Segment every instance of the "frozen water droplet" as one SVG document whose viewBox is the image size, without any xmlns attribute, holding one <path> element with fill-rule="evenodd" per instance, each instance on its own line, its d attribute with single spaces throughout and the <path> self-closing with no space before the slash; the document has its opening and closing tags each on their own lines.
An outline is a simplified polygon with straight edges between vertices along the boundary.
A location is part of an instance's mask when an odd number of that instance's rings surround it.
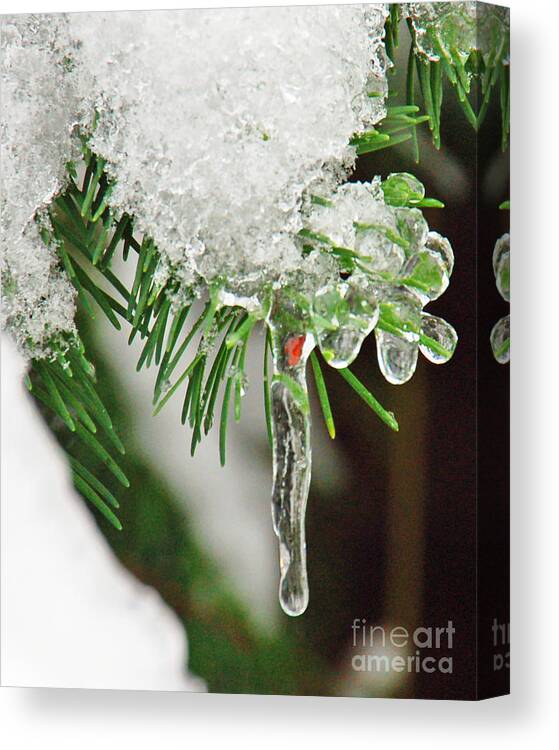
<svg viewBox="0 0 559 750">
<path fill-rule="evenodd" d="M 375 330 L 377 345 L 377 354 L 380 369 L 385 378 L 393 384 L 401 384 L 410 379 L 414 372 L 417 364 L 419 337 L 421 322 L 421 307 L 420 302 L 416 295 L 402 287 L 384 289 L 382 301 L 379 306 L 380 310 L 379 324 Z"/>
<path fill-rule="evenodd" d="M 337 369 L 345 368 L 355 360 L 367 335 L 372 331 L 378 320 L 378 306 L 372 290 L 363 288 L 357 283 L 339 284 L 334 287 L 325 287 L 317 292 L 313 304 L 313 322 L 319 347 L 327 363 Z"/>
<path fill-rule="evenodd" d="M 311 476 L 310 414 L 305 373 L 306 361 L 315 344 L 311 334 L 293 333 L 285 320 L 286 316 L 282 304 L 278 302 L 268 322 L 272 337 L 272 346 L 274 374 L 271 390 L 273 453 L 273 473 L 272 514 L 274 530 L 279 539 L 280 571 L 279 597 L 282 608 L 288 615 L 295 616 L 303 613 L 308 605 L 309 594 L 306 567 L 305 514 Z"/>
<path fill-rule="evenodd" d="M 382 373 L 389 382 L 396 385 L 406 383 L 413 375 L 416 368 L 418 356 L 418 345 L 415 341 L 410 342 L 400 337 L 377 328 L 375 332 L 376 337 L 378 362 Z"/>
<path fill-rule="evenodd" d="M 499 320 L 492 329 L 490 337 L 491 345 L 495 359 L 501 364 L 507 364 L 510 360 L 510 316 L 508 315 Z"/>
<path fill-rule="evenodd" d="M 413 254 L 420 251 L 424 246 L 426 242 L 428 233 L 428 225 L 421 211 L 416 208 L 395 208 L 398 230 L 398 232 L 408 244 L 405 252 L 408 257 Z"/>
<path fill-rule="evenodd" d="M 510 235 L 506 234 L 499 238 L 496 243 L 493 254 L 493 266 L 498 290 L 501 295 L 506 301 L 510 301 Z"/>
<path fill-rule="evenodd" d="M 414 175 L 407 173 L 393 173 L 383 182 L 382 186 L 386 202 L 393 206 L 407 206 L 410 201 L 421 201 L 425 196 L 425 189 L 423 185 Z"/>
<path fill-rule="evenodd" d="M 510 257 L 508 253 L 503 255 L 500 261 L 496 277 L 496 284 L 499 292 L 505 301 L 510 301 Z"/>
<path fill-rule="evenodd" d="M 492 257 L 493 267 L 495 274 L 497 273 L 498 266 L 501 259 L 502 255 L 506 253 L 510 253 L 510 236 L 507 232 L 496 241 Z"/>
<path fill-rule="evenodd" d="M 403 287 L 381 287 L 379 293 L 381 300 L 379 307 L 380 311 L 381 327 L 398 335 L 405 340 L 418 343 L 421 324 L 421 303 L 416 295 Z"/>
<path fill-rule="evenodd" d="M 452 274 L 454 265 L 454 254 L 452 248 L 448 239 L 440 235 L 438 232 L 430 231 L 427 236 L 427 239 L 425 245 L 425 249 L 435 254 L 440 255 L 446 268 L 449 278 Z"/>
<path fill-rule="evenodd" d="M 446 266 L 440 254 L 428 250 L 424 250 L 411 256 L 402 269 L 401 273 L 402 283 L 411 288 L 420 298 L 424 304 L 441 296 L 447 288 L 449 283 L 449 278 Z"/>
<path fill-rule="evenodd" d="M 381 232 L 369 231 L 365 232 L 356 232 L 355 248 L 359 255 L 368 260 L 366 265 L 376 272 L 397 275 L 400 271 L 405 261 L 406 256 L 404 251 L 401 247 L 394 243 Z"/>
<path fill-rule="evenodd" d="M 420 342 L 420 350 L 425 357 L 431 362 L 435 364 L 442 364 L 448 361 L 452 356 L 455 350 L 458 338 L 456 331 L 451 325 L 441 318 L 425 313 L 422 314 L 421 335 L 431 340 L 426 342 L 424 337 Z"/>
</svg>

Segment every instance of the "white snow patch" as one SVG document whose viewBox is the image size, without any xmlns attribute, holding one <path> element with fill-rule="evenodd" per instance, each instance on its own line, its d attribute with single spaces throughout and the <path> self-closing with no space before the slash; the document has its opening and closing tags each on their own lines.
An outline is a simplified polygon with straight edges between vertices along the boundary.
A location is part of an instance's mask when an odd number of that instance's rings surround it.
<svg viewBox="0 0 559 750">
<path fill-rule="evenodd" d="M 31 686 L 202 691 L 203 683 L 185 673 L 187 649 L 184 630 L 177 618 L 153 589 L 141 584 L 119 564 L 80 499 L 74 492 L 64 457 L 37 413 L 21 382 L 24 364 L 11 343 L 2 336 L 2 685 Z"/>
</svg>

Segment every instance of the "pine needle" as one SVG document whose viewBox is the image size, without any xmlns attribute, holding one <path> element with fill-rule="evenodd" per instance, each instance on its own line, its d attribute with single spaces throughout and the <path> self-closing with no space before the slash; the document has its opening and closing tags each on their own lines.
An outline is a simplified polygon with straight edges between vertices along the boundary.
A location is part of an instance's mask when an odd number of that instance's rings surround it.
<svg viewBox="0 0 559 750">
<path fill-rule="evenodd" d="M 318 396 L 322 411 L 329 435 L 333 439 L 335 439 L 336 433 L 333 417 L 326 387 L 319 361 L 314 351 L 312 351 L 310 357 Z"/>
<path fill-rule="evenodd" d="M 363 384 L 348 368 L 337 370 L 340 374 L 353 389 L 377 415 L 377 416 L 394 431 L 399 431 L 399 426 L 393 413 L 386 410 L 377 400 Z"/>
</svg>

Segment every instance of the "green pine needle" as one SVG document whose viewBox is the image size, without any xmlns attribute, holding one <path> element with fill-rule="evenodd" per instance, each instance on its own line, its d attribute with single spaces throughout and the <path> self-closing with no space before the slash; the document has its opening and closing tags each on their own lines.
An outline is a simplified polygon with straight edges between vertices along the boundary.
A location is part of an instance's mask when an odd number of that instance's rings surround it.
<svg viewBox="0 0 559 750">
<path fill-rule="evenodd" d="M 110 454 L 96 438 L 78 422 L 76 425 L 76 433 L 81 439 L 92 451 L 107 467 L 121 483 L 127 489 L 130 485 L 129 481 L 122 470 Z"/>
<path fill-rule="evenodd" d="M 397 432 L 400 429 L 398 423 L 393 413 L 388 411 L 383 407 L 363 384 L 347 367 L 338 371 L 340 374 L 353 389 L 377 415 L 379 418 L 393 430 Z"/>
<path fill-rule="evenodd" d="M 230 399 L 232 384 L 233 383 L 232 378 L 228 378 L 225 389 L 221 412 L 220 425 L 219 441 L 220 463 L 223 468 L 226 462 L 226 443 L 229 408 Z"/>
<path fill-rule="evenodd" d="M 79 474 L 97 493 L 101 497 L 105 499 L 110 505 L 116 509 L 120 507 L 119 503 L 112 493 L 84 466 L 76 459 L 71 456 L 69 458 L 71 466 L 75 473 Z"/>
<path fill-rule="evenodd" d="M 269 355 L 271 351 L 271 336 L 268 327 L 266 330 L 266 337 L 264 347 L 263 383 L 264 395 L 264 403 L 266 424 L 268 440 L 271 449 L 273 445 L 273 430 L 272 419 L 271 396 L 270 388 L 269 365 Z"/>
<path fill-rule="evenodd" d="M 70 414 L 66 405 L 63 400 L 47 365 L 41 362 L 34 361 L 34 367 L 40 376 L 46 388 L 51 400 L 53 407 L 56 412 L 64 422 L 70 431 L 76 432 L 76 425 Z"/>
<path fill-rule="evenodd" d="M 320 404 L 328 432 L 331 438 L 335 440 L 336 431 L 328 395 L 326 386 L 318 359 L 314 351 L 312 351 L 310 357 Z"/>
<path fill-rule="evenodd" d="M 121 523 L 114 513 L 95 491 L 83 478 L 79 473 L 73 471 L 73 481 L 77 490 L 97 508 L 106 519 L 119 531 L 123 528 Z"/>
<path fill-rule="evenodd" d="M 197 364 L 201 355 L 199 354 L 186 368 L 175 383 L 156 406 L 153 412 L 153 416 L 157 415 L 177 390 L 187 377 L 189 377 L 192 371 Z"/>
</svg>

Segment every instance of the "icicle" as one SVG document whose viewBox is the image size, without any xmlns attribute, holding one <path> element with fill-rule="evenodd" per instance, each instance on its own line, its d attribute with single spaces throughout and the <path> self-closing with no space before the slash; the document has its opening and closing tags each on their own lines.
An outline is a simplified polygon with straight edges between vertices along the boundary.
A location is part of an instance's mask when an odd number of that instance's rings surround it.
<svg viewBox="0 0 559 750">
<path fill-rule="evenodd" d="M 268 323 L 271 330 L 274 371 L 271 393 L 273 430 L 273 478 L 272 511 L 274 530 L 279 539 L 280 573 L 279 599 L 283 610 L 290 616 L 302 615 L 308 604 L 309 594 L 306 567 L 305 512 L 311 476 L 310 416 L 305 373 L 306 361 L 315 343 L 311 334 L 295 333 L 280 320 L 270 319 Z"/>
<path fill-rule="evenodd" d="M 413 375 L 416 368 L 418 356 L 418 345 L 416 341 L 407 341 L 399 336 L 376 328 L 377 353 L 379 366 L 384 377 L 392 384 L 399 385 L 408 381 Z"/>
</svg>

